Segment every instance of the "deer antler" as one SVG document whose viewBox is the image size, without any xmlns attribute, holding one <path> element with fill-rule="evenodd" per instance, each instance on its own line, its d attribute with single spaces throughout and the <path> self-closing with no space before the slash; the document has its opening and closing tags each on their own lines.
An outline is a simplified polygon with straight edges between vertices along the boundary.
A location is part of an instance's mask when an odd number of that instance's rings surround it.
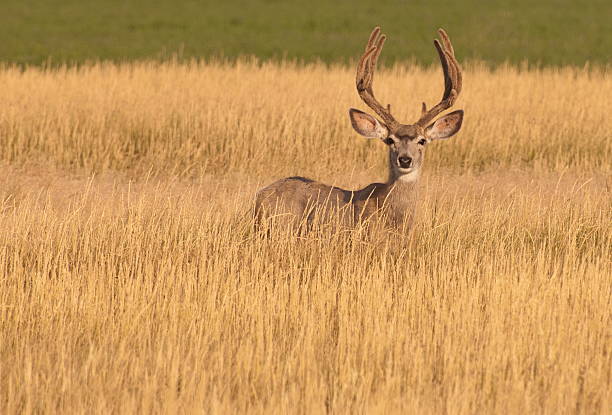
<svg viewBox="0 0 612 415">
<path fill-rule="evenodd" d="M 451 107 L 455 102 L 462 88 L 462 75 L 457 61 L 454 55 L 454 50 L 447 34 L 442 28 L 438 30 L 442 43 L 436 39 L 433 41 L 439 56 L 444 75 L 445 90 L 441 101 L 427 112 L 425 103 L 422 104 L 422 114 L 420 119 L 415 123 L 425 128 L 430 121 L 443 111 Z"/>
<path fill-rule="evenodd" d="M 358 64 L 356 78 L 356 86 L 359 95 L 364 102 L 366 104 L 379 115 L 391 131 L 395 131 L 400 125 L 390 113 L 390 104 L 386 108 L 377 101 L 372 88 L 374 71 L 386 38 L 385 34 L 381 34 L 380 28 L 376 27 L 371 34 L 364 53 L 360 59 Z"/>
</svg>

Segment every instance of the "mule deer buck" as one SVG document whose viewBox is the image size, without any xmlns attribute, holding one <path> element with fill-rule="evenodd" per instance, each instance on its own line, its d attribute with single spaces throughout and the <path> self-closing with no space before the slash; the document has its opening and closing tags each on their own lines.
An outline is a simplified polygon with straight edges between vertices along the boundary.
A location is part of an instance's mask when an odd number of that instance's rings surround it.
<svg viewBox="0 0 612 415">
<path fill-rule="evenodd" d="M 255 222 L 261 224 L 265 220 L 281 221 L 282 226 L 309 226 L 316 220 L 329 220 L 331 213 L 343 212 L 343 217 L 353 224 L 366 219 L 375 214 L 381 214 L 386 225 L 398 229 L 411 226 L 417 202 L 417 184 L 423 164 L 425 146 L 433 140 L 449 138 L 459 131 L 463 118 L 463 110 L 457 110 L 432 121 L 439 114 L 453 106 L 462 88 L 462 75 L 450 39 L 444 30 L 438 29 L 442 41 L 434 40 L 444 74 L 444 92 L 441 101 L 429 110 L 423 102 L 421 117 L 413 124 L 401 124 L 391 114 L 390 105 L 384 106 L 375 98 L 373 87 L 373 75 L 386 38 L 377 26 L 371 34 L 364 53 L 359 60 L 356 77 L 357 92 L 363 101 L 379 116 L 380 120 L 357 109 L 350 109 L 349 114 L 352 125 L 356 132 L 368 138 L 378 138 L 388 146 L 388 157 L 389 175 L 386 183 L 373 183 L 360 190 L 351 191 L 324 184 L 302 177 L 291 177 L 282 179 L 262 189 L 257 193 L 255 203 Z"/>
</svg>

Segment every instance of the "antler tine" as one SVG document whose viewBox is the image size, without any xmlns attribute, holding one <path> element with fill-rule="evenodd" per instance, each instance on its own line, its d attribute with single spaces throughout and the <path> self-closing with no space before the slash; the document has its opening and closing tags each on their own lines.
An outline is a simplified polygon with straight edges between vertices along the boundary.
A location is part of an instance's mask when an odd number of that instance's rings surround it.
<svg viewBox="0 0 612 415">
<path fill-rule="evenodd" d="M 453 66 L 449 63 L 448 55 L 439 41 L 435 38 L 434 45 L 439 55 L 440 60 L 444 75 L 445 90 L 442 99 L 446 99 L 450 94 L 453 88 L 454 72 L 455 72 Z"/>
<path fill-rule="evenodd" d="M 378 37 L 381 31 L 380 27 L 376 26 L 373 30 L 370 35 L 368 42 L 365 49 L 367 51 L 371 48 L 376 45 L 376 40 Z"/>
<path fill-rule="evenodd" d="M 390 106 L 385 107 L 378 102 L 374 95 L 373 88 L 373 77 L 377 62 L 387 37 L 383 33 L 382 35 L 379 27 L 375 27 L 370 36 L 364 52 L 358 64 L 356 78 L 356 85 L 358 93 L 362 100 L 373 110 L 379 115 L 390 129 L 394 130 L 399 124 L 390 113 Z"/>
<path fill-rule="evenodd" d="M 440 35 L 444 49 L 447 53 L 449 62 L 451 62 L 454 68 L 455 75 L 454 84 L 458 95 L 461 92 L 462 84 L 462 75 L 457 61 L 454 54 L 454 49 L 452 45 L 449 37 L 447 33 L 441 28 L 437 31 Z"/>
<path fill-rule="evenodd" d="M 377 48 L 377 40 L 379 36 L 380 32 L 380 27 L 376 27 L 371 33 L 368 41 L 366 45 L 365 52 L 360 59 L 358 66 L 357 75 L 357 86 L 359 90 L 360 80 L 364 88 L 367 85 L 371 85 L 373 81 L 372 60 L 368 59 L 376 52 Z"/>
<path fill-rule="evenodd" d="M 423 103 L 421 118 L 416 123 L 424 127 L 435 117 L 443 111 L 451 107 L 454 103 L 462 88 L 462 75 L 457 61 L 454 55 L 454 51 L 449 37 L 443 29 L 439 29 L 438 32 L 441 38 L 441 42 L 436 39 L 434 43 L 439 56 L 444 75 L 444 79 L 445 87 L 442 99 L 439 103 L 428 111 L 426 111 L 425 103 Z"/>
<path fill-rule="evenodd" d="M 375 51 L 372 55 L 370 60 L 370 64 L 372 71 L 376 68 L 377 62 L 380 55 L 382 51 L 384 44 L 386 40 L 386 35 L 382 34 L 383 35 L 380 35 L 376 41 L 375 47 Z"/>
<path fill-rule="evenodd" d="M 445 31 L 445 30 L 441 28 L 437 30 L 441 38 L 445 50 L 449 52 L 450 55 L 454 56 L 454 48 L 453 48 L 448 35 Z"/>
</svg>

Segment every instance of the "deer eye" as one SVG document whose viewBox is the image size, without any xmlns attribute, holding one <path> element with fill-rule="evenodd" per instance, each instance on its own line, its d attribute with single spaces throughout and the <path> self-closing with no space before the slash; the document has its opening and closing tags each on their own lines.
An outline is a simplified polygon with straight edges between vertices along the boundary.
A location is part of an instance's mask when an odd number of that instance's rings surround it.
<svg viewBox="0 0 612 415">
<path fill-rule="evenodd" d="M 418 141 L 418 144 L 420 145 L 424 145 L 428 142 L 427 141 L 426 139 L 422 139 Z"/>
<path fill-rule="evenodd" d="M 391 137 L 387 137 L 387 138 L 383 140 L 384 143 L 388 145 L 390 145 L 394 143 L 394 141 Z"/>
</svg>

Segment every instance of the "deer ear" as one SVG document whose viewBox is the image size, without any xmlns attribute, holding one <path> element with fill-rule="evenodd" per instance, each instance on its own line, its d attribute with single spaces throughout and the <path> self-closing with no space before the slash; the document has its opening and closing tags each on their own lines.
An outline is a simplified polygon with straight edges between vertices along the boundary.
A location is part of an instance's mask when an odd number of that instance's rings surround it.
<svg viewBox="0 0 612 415">
<path fill-rule="evenodd" d="M 351 120 L 352 125 L 356 132 L 368 138 L 378 138 L 383 139 L 388 136 L 389 132 L 386 126 L 373 117 L 366 113 L 356 109 L 351 108 L 349 111 L 349 115 Z"/>
<path fill-rule="evenodd" d="M 429 140 L 442 139 L 446 139 L 457 133 L 461 128 L 463 117 L 463 110 L 458 110 L 443 116 L 427 127 L 425 131 L 426 136 Z"/>
</svg>

